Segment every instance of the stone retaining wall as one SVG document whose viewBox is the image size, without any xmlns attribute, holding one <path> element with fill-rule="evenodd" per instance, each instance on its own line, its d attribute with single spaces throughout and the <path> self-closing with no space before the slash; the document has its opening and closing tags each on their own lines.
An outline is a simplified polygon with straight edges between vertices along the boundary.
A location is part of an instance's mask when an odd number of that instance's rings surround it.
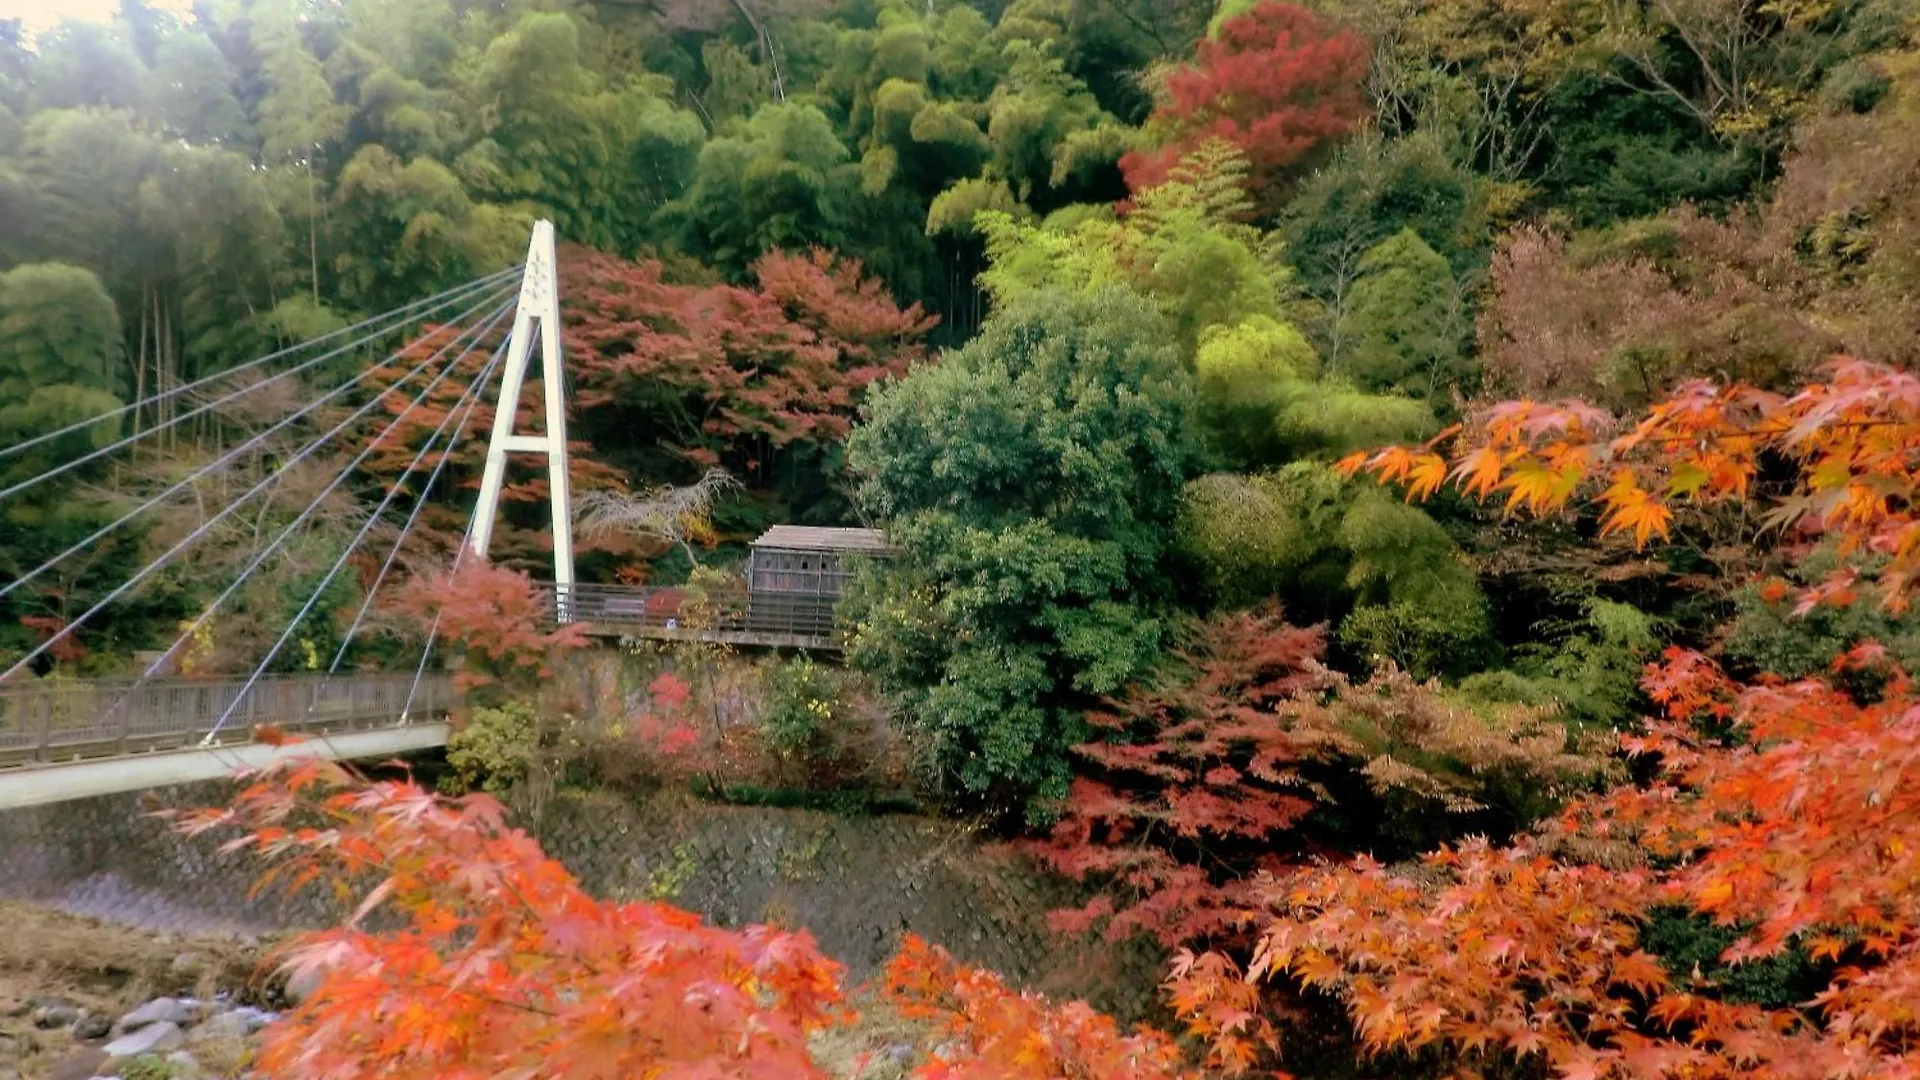
<svg viewBox="0 0 1920 1080">
<path fill-rule="evenodd" d="M 597 895 L 622 899 L 655 898 L 680 904 L 725 927 L 763 921 L 807 927 L 858 981 L 872 974 L 908 930 L 946 946 L 962 959 L 1000 971 L 1016 982 L 1062 996 L 1077 996 L 1130 1019 L 1150 1010 L 1160 963 L 1153 949 L 1064 940 L 1046 930 L 1044 911 L 1073 902 L 1071 889 L 1002 852 L 983 846 L 964 826 L 909 816 L 849 817 L 806 811 L 716 806 L 673 797 L 638 802 L 598 794 L 565 796 L 549 806 L 531 831 Z M 247 896 L 257 866 L 244 858 L 219 856 L 212 840 L 186 840 L 148 813 L 154 809 L 218 804 L 225 785 L 201 784 L 0 813 L 0 897 L 37 900 L 80 914 L 162 930 L 258 934 L 325 925 L 341 914 L 331 901 L 315 894 Z"/>
</svg>

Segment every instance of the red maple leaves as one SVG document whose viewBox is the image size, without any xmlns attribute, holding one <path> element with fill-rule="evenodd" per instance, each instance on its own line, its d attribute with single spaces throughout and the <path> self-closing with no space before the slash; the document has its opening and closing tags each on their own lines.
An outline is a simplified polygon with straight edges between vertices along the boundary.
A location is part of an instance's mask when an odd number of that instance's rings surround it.
<svg viewBox="0 0 1920 1080">
<path fill-rule="evenodd" d="M 461 560 L 451 571 L 410 578 L 399 591 L 394 604 L 426 628 L 437 628 L 438 637 L 456 643 L 470 662 L 457 676 L 463 690 L 501 680 L 526 689 L 551 675 L 557 655 L 588 644 L 584 626 L 573 622 L 546 629 L 553 621 L 553 611 L 526 574 L 472 558 Z"/>
<path fill-rule="evenodd" d="M 189 836 L 240 828 L 222 850 L 257 852 L 272 864 L 260 887 L 322 885 L 361 902 L 344 926 L 293 941 L 279 956 L 289 973 L 313 979 L 314 990 L 265 1033 L 256 1066 L 265 1073 L 356 1080 L 625 1080 L 825 1080 L 807 1051 L 810 1033 L 846 1019 L 838 965 L 820 955 L 809 935 L 763 927 L 721 931 L 668 904 L 597 901 L 527 835 L 507 825 L 501 805 L 481 794 L 449 800 L 406 781 L 372 781 L 337 763 L 302 756 L 253 776 L 229 808 L 178 815 Z M 942 950 L 909 935 L 885 972 L 883 994 L 902 1015 L 934 1026 L 941 1044 L 913 1073 L 917 1080 L 1190 1080 L 1174 1042 L 1145 1028 L 1131 1033 L 1080 1001 L 1059 1005 L 956 962 Z M 662 682 L 654 694 L 671 707 L 678 691 Z M 375 917 L 396 925 L 379 932 L 366 927 Z"/>
<path fill-rule="evenodd" d="M 1131 152 L 1121 161 L 1130 189 L 1137 193 L 1162 184 L 1180 159 L 1211 138 L 1225 139 L 1245 152 L 1257 202 L 1271 210 L 1283 175 L 1318 147 L 1352 129 L 1369 110 L 1361 86 L 1370 57 L 1366 39 L 1299 5 L 1266 0 L 1245 13 L 1225 21 L 1214 38 L 1200 41 L 1193 66 L 1177 69 L 1166 77 L 1166 96 L 1148 122 L 1148 131 L 1163 133 L 1163 142 L 1155 149 Z"/>
<path fill-rule="evenodd" d="M 1338 996 L 1344 1002 L 1364 1047 L 1377 1052 L 1439 1045 L 1476 1070 L 1507 1058 L 1543 1058 L 1564 1078 L 1920 1076 L 1920 1020 L 1910 1006 L 1920 993 L 1920 704 L 1905 674 L 1892 669 L 1885 697 L 1864 705 L 1823 681 L 1737 687 L 1696 655 L 1676 653 L 1648 679 L 1675 714 L 1629 742 L 1635 753 L 1660 755 L 1662 777 L 1648 788 L 1627 787 L 1574 803 L 1559 824 L 1563 835 L 1629 847 L 1647 860 L 1637 865 L 1556 858 L 1529 844 L 1500 849 L 1478 841 L 1429 856 L 1424 876 L 1398 872 L 1364 860 L 1278 882 L 1265 897 L 1271 915 L 1247 975 Z M 1651 907 L 1681 903 L 1743 933 L 1723 958 L 1731 963 L 1772 956 L 1798 942 L 1828 974 L 1828 986 L 1803 1008 L 1772 1009 L 1731 999 L 1668 970 L 1639 946 L 1639 924 Z M 1217 969 L 1194 969 L 1178 981 L 1176 1003 L 1206 1003 L 1227 978 Z M 1707 738 L 1688 723 L 1695 707 L 1725 715 L 1738 735 L 1733 743 Z"/>
<path fill-rule="evenodd" d="M 1072 878 L 1104 882 L 1114 888 L 1079 911 L 1056 913 L 1054 924 L 1064 930 L 1085 930 L 1102 921 L 1115 939 L 1144 929 L 1172 947 L 1214 938 L 1239 922 L 1255 870 L 1279 868 L 1272 841 L 1315 807 L 1314 796 L 1295 769 L 1316 744 L 1276 708 L 1296 692 L 1327 685 L 1317 661 L 1324 649 L 1321 631 L 1290 626 L 1274 610 L 1224 616 L 1202 625 L 1177 658 L 1183 672 L 1140 687 L 1088 718 L 1103 738 L 1075 748 L 1093 771 L 1074 780 L 1062 819 L 1046 842 L 1025 846 L 1045 864 Z M 1193 857 L 1194 846 L 1209 851 L 1206 860 Z"/>
<path fill-rule="evenodd" d="M 808 439 L 837 440 L 848 432 L 863 389 L 885 374 L 903 372 L 921 353 L 920 340 L 935 322 L 916 305 L 902 310 L 856 263 L 818 250 L 804 256 L 771 252 L 753 264 L 759 287 L 671 285 L 658 262 L 628 263 L 610 256 L 575 249 L 567 253 L 567 354 L 579 381 L 575 408 L 643 419 L 643 431 L 698 465 L 740 464 L 761 451 Z"/>
<path fill-rule="evenodd" d="M 1257 611 L 1217 615 L 1193 628 L 1169 667 L 1088 718 L 1102 737 L 1074 749 L 1086 764 L 1050 837 L 1022 847 L 1058 873 L 1102 887 L 1099 895 L 1081 909 L 1054 913 L 1054 925 L 1069 932 L 1102 928 L 1113 939 L 1149 932 L 1170 948 L 1225 948 L 1244 958 L 1252 943 L 1246 912 L 1257 905 L 1266 878 L 1284 875 L 1321 858 L 1389 842 L 1383 819 L 1434 818 L 1466 827 L 1505 784 L 1557 790 L 1576 788 L 1604 771 L 1606 763 L 1542 711 L 1517 708 L 1470 710 L 1447 700 L 1437 687 L 1387 669 L 1358 684 L 1321 665 L 1323 631 L 1289 625 L 1273 606 Z M 1337 807 L 1344 826 L 1314 815 Z M 1443 826 L 1417 835 L 1453 835 Z"/>
</svg>

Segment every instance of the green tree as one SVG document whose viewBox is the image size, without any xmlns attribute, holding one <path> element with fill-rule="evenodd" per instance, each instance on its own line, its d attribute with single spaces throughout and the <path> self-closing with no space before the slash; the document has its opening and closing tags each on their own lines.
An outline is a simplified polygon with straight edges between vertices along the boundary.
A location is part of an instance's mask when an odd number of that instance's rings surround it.
<svg viewBox="0 0 1920 1080">
<path fill-rule="evenodd" d="M 1003 304 L 1026 291 L 1046 285 L 1085 289 L 1123 282 L 1153 299 L 1167 318 L 1189 360 L 1206 329 L 1252 318 L 1282 316 L 1291 276 L 1272 238 L 1240 220 L 1250 206 L 1240 185 L 1245 173 L 1244 159 L 1227 144 L 1212 141 L 1182 161 L 1169 181 L 1139 194 L 1135 208 L 1123 218 L 1087 217 L 1067 226 L 1054 222 L 1024 223 L 996 210 L 979 214 L 976 223 L 986 237 L 990 268 L 980 276 L 983 284 Z"/>
<path fill-rule="evenodd" d="M 91 107 L 111 109 L 136 109 L 146 103 L 149 71 L 139 55 L 111 27 L 89 22 L 68 21 L 42 37 L 36 44 L 36 58 L 31 70 L 31 101 L 33 110 Z"/>
<path fill-rule="evenodd" d="M 1330 164 L 1306 179 L 1281 217 L 1290 262 L 1298 269 L 1301 289 L 1320 304 L 1321 314 L 1307 325 L 1329 366 L 1341 370 L 1347 363 L 1350 344 L 1343 335 L 1355 285 L 1362 274 L 1361 262 L 1373 248 L 1404 230 L 1412 230 L 1426 246 L 1443 256 L 1456 275 L 1472 273 L 1484 264 L 1489 246 L 1493 189 L 1450 159 L 1444 143 L 1434 133 L 1422 133 L 1393 141 L 1365 133 L 1337 152 Z"/>
<path fill-rule="evenodd" d="M 1361 259 L 1341 329 L 1341 338 L 1350 347 L 1344 368 L 1365 389 L 1397 391 L 1433 404 L 1450 389 L 1458 388 L 1466 375 L 1461 345 L 1464 335 L 1464 301 L 1448 263 L 1411 229 L 1404 229 L 1370 249 Z"/>
<path fill-rule="evenodd" d="M 187 378 L 207 374 L 270 350 L 276 339 L 262 324 L 261 313 L 270 309 L 286 276 L 286 233 L 267 178 L 241 153 L 225 149 L 175 146 L 163 152 L 164 166 L 142 181 L 138 196 L 139 228 L 153 246 L 151 290 L 172 299 L 172 328 L 177 332 Z"/>
<path fill-rule="evenodd" d="M 1387 659 L 1420 678 L 1463 674 L 1483 668 L 1493 657 L 1488 610 L 1474 569 L 1442 526 L 1419 508 L 1408 506 L 1371 487 L 1358 493 L 1341 521 L 1339 537 L 1349 556 L 1346 583 L 1358 603 L 1341 623 L 1338 635 L 1357 663 L 1370 665 Z"/>
<path fill-rule="evenodd" d="M 297 0 L 259 0 L 249 8 L 252 47 L 259 54 L 264 91 L 256 107 L 264 161 L 271 167 L 293 169 L 301 180 L 283 195 L 282 216 L 305 225 L 310 290 L 315 301 L 320 301 L 320 232 L 323 224 L 324 172 L 329 149 L 345 137 L 349 111 L 337 102 L 322 63 L 305 40 Z"/>
<path fill-rule="evenodd" d="M 474 193 L 499 201 L 530 200 L 553 209 L 559 229 L 576 241 L 630 255 L 653 237 L 653 215 L 682 193 L 692 176 L 704 133 L 696 116 L 671 104 L 665 79 L 647 75 L 616 86 L 590 65 L 579 22 L 571 15 L 552 11 L 527 13 L 506 32 L 485 43 L 467 97 L 485 136 L 463 151 L 452 167 Z"/>
<path fill-rule="evenodd" d="M 82 268 L 58 264 L 28 264 L 13 269 L 0 276 L 0 398 L 12 400 L 55 385 L 69 385 L 111 393 L 120 382 L 117 366 L 123 348 L 118 310 L 96 275 Z"/>
<path fill-rule="evenodd" d="M 492 207 L 476 207 L 454 174 L 435 160 L 422 157 L 405 164 L 383 146 L 374 143 L 362 148 L 340 173 L 332 213 L 346 250 L 334 261 L 341 296 L 350 303 L 373 310 L 392 308 L 510 264 L 531 225 L 530 216 Z"/>
<path fill-rule="evenodd" d="M 245 148 L 252 135 L 244 110 L 235 92 L 236 73 L 226 57 L 205 33 L 175 29 L 160 38 L 150 82 L 151 96 L 144 106 L 161 133 L 195 144 L 222 144 L 237 149 Z"/>
<path fill-rule="evenodd" d="M 1180 554 L 1198 585 L 1196 601 L 1224 608 L 1245 607 L 1277 597 L 1296 618 L 1334 623 L 1351 661 L 1363 668 L 1387 659 L 1420 676 L 1468 673 L 1491 658 L 1491 626 L 1477 573 L 1442 526 L 1423 511 L 1387 499 L 1371 488 L 1354 488 L 1321 463 L 1302 461 L 1250 476 L 1215 474 L 1194 480 L 1184 491 L 1176 533 Z"/>
<path fill-rule="evenodd" d="M 110 411 L 120 404 L 113 390 L 120 385 L 121 325 L 114 303 L 95 274 L 76 266 L 49 263 L 21 265 L 0 275 L 0 445 L 12 444 Z M 0 503 L 0 576 L 13 580 L 81 539 L 109 519 L 100 501 L 75 492 L 76 475 L 39 486 Z M 17 656 L 39 639 L 35 636 L 63 625 L 96 582 L 129 572 L 124 562 L 137 551 L 136 540 L 123 534 L 93 545 L 0 604 L 0 647 Z M 99 424 L 0 463 L 0 485 L 16 482 L 109 442 L 118 432 L 114 424 Z M 78 641 L 57 653 L 71 658 L 81 651 Z"/>
<path fill-rule="evenodd" d="M 1346 608 L 1345 553 L 1339 542 L 1339 526 L 1349 501 L 1345 484 L 1328 467 L 1315 463 L 1300 462 L 1250 476 L 1219 472 L 1193 480 L 1183 492 L 1175 539 L 1199 605 L 1232 609 L 1250 607 L 1276 597 L 1305 622 L 1335 618 Z"/>
<path fill-rule="evenodd" d="M 1203 336 L 1195 360 L 1199 394 L 1198 421 L 1207 445 L 1216 461 L 1243 468 L 1283 462 L 1289 453 L 1278 419 L 1296 399 L 1310 392 L 1319 374 L 1319 359 L 1303 334 L 1294 326 L 1263 314 L 1233 325 L 1211 327 Z"/>
<path fill-rule="evenodd" d="M 853 604 L 860 627 L 853 653 L 899 699 L 909 720 L 932 735 L 940 768 L 961 796 L 995 808 L 1040 814 L 1066 791 L 1067 749 L 1079 739 L 1081 710 L 1137 673 L 1158 653 L 1167 585 L 1162 563 L 1180 489 L 1189 468 L 1190 385 L 1152 304 L 1122 288 L 1086 292 L 1042 291 L 1009 304 L 989 319 L 978 338 L 943 361 L 875 392 L 848 446 L 864 508 L 887 526 L 904 555 Z"/>
<path fill-rule="evenodd" d="M 683 198 L 670 208 L 688 248 L 739 274 L 761 253 L 773 248 L 837 247 L 848 227 L 858 183 L 858 170 L 823 112 L 811 105 L 789 104 L 765 106 L 732 135 L 715 139 L 701 149 L 691 182 Z"/>
</svg>

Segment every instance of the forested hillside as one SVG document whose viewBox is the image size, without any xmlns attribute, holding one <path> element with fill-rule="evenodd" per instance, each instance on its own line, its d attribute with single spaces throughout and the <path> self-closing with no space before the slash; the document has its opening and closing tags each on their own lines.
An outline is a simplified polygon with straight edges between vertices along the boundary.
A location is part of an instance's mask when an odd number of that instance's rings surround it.
<svg viewBox="0 0 1920 1080">
<path fill-rule="evenodd" d="M 536 219 L 557 224 L 583 580 L 690 585 L 690 617 L 726 583 L 744 544 L 770 523 L 884 527 L 898 556 L 863 570 L 841 609 L 850 674 L 795 661 L 774 671 L 761 739 L 770 772 L 803 788 L 884 773 L 927 805 L 976 818 L 1094 893 L 1063 930 L 1151 935 L 1179 957 L 1167 1004 L 1217 1071 L 1286 1063 L 1326 1075 L 1483 1075 L 1913 1077 L 1920 947 L 1913 766 L 1920 329 L 1920 11 L 1900 0 L 206 0 L 179 17 L 126 0 L 111 24 L 0 25 L 0 448 L 73 426 L 0 461 L 0 660 L 55 641 L 31 674 L 58 679 L 133 672 L 158 649 L 177 674 L 248 672 L 263 654 L 281 671 L 415 664 L 423 612 L 496 684 L 453 763 L 463 780 L 510 792 L 549 757 L 605 781 L 617 759 L 554 736 L 537 673 L 578 635 L 535 628 L 525 579 L 546 564 L 545 477 L 516 475 L 492 567 L 439 576 L 462 540 L 484 451 L 431 449 L 450 418 L 484 432 L 494 408 L 460 404 L 498 333 L 453 330 L 493 318 Z M 305 793 L 262 785 L 241 802 L 265 848 L 394 869 L 436 956 L 464 951 L 515 1000 L 559 986 L 538 963 L 565 952 L 570 989 L 473 1043 L 503 1070 L 539 1036 L 598 1071 L 600 1023 L 657 1023 L 612 955 L 639 942 L 663 981 L 724 955 L 728 1005 L 796 1071 L 835 976 L 805 943 L 752 944 L 580 896 L 488 813 L 329 771 L 342 832 L 288 841 L 275 825 Z M 890 989 L 951 1032 L 951 1078 L 1189 1075 L 1174 1044 L 1020 999 L 910 944 Z M 411 988 L 368 978 L 308 1010 L 271 1053 L 362 1075 L 446 1075 L 453 1034 L 390 1074 L 330 1037 L 360 1003 L 434 993 L 432 961 Z M 677 782 L 696 744 L 710 791 L 737 762 L 688 725 L 689 687 L 663 674 L 622 736 Z M 380 345 L 291 351 L 300 373 L 231 398 L 267 371 L 242 364 L 481 280 Z M 424 456 L 442 467 L 411 532 L 387 521 L 343 576 L 327 570 Z M 417 856 L 429 838 L 537 897 L 505 919 L 452 855 Z M 412 365 L 454 375 L 412 410 L 392 390 Z M 747 1045 L 724 1016 L 700 1014 L 704 1054 Z M 306 438 L 358 406 L 378 419 L 317 450 Z M 367 602 L 387 542 L 404 585 Z M 123 598 L 109 591 L 158 556 L 164 567 Z M 129 452 L 60 465 L 143 432 Z M 344 640 L 365 603 L 377 632 Z M 359 378 L 304 420 L 303 402 Z M 1438 848 L 1417 875 L 1390 866 Z"/>
<path fill-rule="evenodd" d="M 1659 552 L 1599 539 L 1582 513 L 1524 531 L 1463 500 L 1413 507 L 1329 468 L 1351 451 L 1430 437 L 1502 396 L 1576 397 L 1628 411 L 1701 374 L 1786 387 L 1834 352 L 1899 364 L 1914 355 L 1915 67 L 1911 14 L 1891 0 L 1650 6 L 1516 0 L 1262 2 L 683 0 L 624 3 L 208 2 L 178 17 L 129 0 L 111 25 L 75 23 L 0 38 L 0 431 L 18 441 L 508 267 L 536 217 L 552 216 L 569 246 L 563 270 L 578 487 L 648 492 L 720 470 L 745 486 L 682 542 L 589 531 L 585 570 L 594 580 L 679 581 L 706 550 L 776 521 L 884 524 L 905 541 L 906 558 L 856 602 L 855 657 L 931 732 L 955 789 L 1008 808 L 1059 798 L 1084 712 L 1156 666 L 1191 617 L 1275 599 L 1295 623 L 1325 623 L 1329 661 L 1358 677 L 1383 661 L 1490 705 L 1558 706 L 1582 724 L 1613 725 L 1631 714 L 1637 666 L 1664 641 L 1705 642 L 1740 608 L 1728 647 L 1768 655 L 1778 628 L 1737 586 L 1772 558 L 1739 521 L 1703 519 Z M 53 660 L 106 671 L 189 626 L 200 671 L 241 663 L 319 584 L 350 515 L 299 515 L 321 497 L 342 506 L 403 466 L 455 402 L 452 384 L 375 446 L 355 484 L 327 485 L 347 451 L 302 455 L 292 427 L 209 470 L 216 453 L 287 414 L 304 383 L 382 359 L 358 349 L 232 405 L 183 394 L 7 462 L 14 483 L 97 443 L 159 426 L 132 454 L 69 471 L 0 505 L 9 589 L 0 640 L 32 643 L 244 491 L 252 501 L 128 599 L 60 642 Z M 457 450 L 403 565 L 430 565 L 456 545 L 480 450 Z M 335 577 L 281 667 L 330 653 L 361 585 Z M 278 564 L 210 620 L 206 582 L 252 558 L 251 539 L 285 527 Z M 519 484 L 499 558 L 538 565 L 541 484 Z M 180 478 L 205 476 L 44 575 L 28 572 Z"/>
</svg>

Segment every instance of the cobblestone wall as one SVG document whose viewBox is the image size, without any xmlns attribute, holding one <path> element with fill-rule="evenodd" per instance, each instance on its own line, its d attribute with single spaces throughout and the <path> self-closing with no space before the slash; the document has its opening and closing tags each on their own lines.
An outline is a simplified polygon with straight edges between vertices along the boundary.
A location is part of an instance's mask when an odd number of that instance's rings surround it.
<svg viewBox="0 0 1920 1080">
<path fill-rule="evenodd" d="M 1045 929 L 1044 911 L 1072 901 L 1070 890 L 1010 856 L 983 846 L 964 826 L 908 815 L 859 818 L 804 811 L 716 806 L 674 798 L 637 804 L 612 796 L 588 795 L 559 799 L 542 814 L 533 831 L 597 896 L 667 899 L 728 927 L 766 920 L 808 928 L 857 980 L 867 977 L 891 953 L 901 932 L 912 931 L 944 945 L 963 959 L 997 969 L 1018 983 L 1059 995 L 1084 997 L 1125 1017 L 1149 1009 L 1159 965 L 1152 950 L 1062 940 Z M 315 894 L 248 898 L 255 867 L 244 859 L 220 857 L 212 841 L 183 839 L 149 814 L 154 808 L 218 804 L 224 788 L 213 783 L 0 813 L 0 896 L 46 902 L 82 914 L 154 928 L 260 934 L 330 923 L 340 912 Z"/>
</svg>

